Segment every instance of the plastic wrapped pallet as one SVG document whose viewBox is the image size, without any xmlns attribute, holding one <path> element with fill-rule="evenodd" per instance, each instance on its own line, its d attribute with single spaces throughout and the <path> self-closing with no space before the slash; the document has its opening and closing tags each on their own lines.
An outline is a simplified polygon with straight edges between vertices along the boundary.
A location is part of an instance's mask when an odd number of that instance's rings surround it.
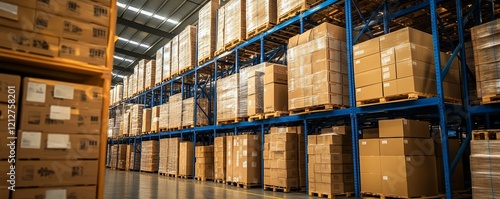
<svg viewBox="0 0 500 199">
<path fill-rule="evenodd" d="M 160 105 L 160 109 L 159 124 L 159 130 L 165 130 L 169 128 L 169 103 L 165 103 L 165 104 Z"/>
<path fill-rule="evenodd" d="M 114 101 L 114 88 L 110 89 L 110 99 L 108 105 L 111 106 L 113 105 Z"/>
<path fill-rule="evenodd" d="M 155 106 L 151 108 L 151 132 L 160 132 L 159 123 L 160 125 L 160 114 L 161 106 Z"/>
<path fill-rule="evenodd" d="M 225 26 L 225 6 L 222 6 L 218 9 L 217 14 L 217 34 L 216 47 L 216 51 L 220 52 L 224 51 L 225 48 L 224 47 L 225 42 L 224 38 Z"/>
<path fill-rule="evenodd" d="M 255 36 L 258 31 L 263 31 L 265 27 L 271 27 L 271 25 L 277 24 L 277 0 L 246 0 L 246 35 L 248 39 L 250 36 Z"/>
<path fill-rule="evenodd" d="M 114 126 L 114 118 L 110 118 L 109 120 L 108 118 L 108 131 L 107 136 L 108 138 L 113 137 L 113 132 L 112 130 Z"/>
<path fill-rule="evenodd" d="M 136 86 L 134 90 L 135 82 L 136 82 L 135 75 L 133 74 L 129 76 L 128 77 L 128 98 L 131 98 L 134 94 L 135 90 L 136 92 Z"/>
<path fill-rule="evenodd" d="M 303 11 L 307 9 L 309 9 L 310 5 L 314 3 L 320 1 L 318 0 L 278 0 L 277 3 L 277 9 L 278 19 L 286 19 L 286 17 L 291 15 L 292 16 L 299 12 L 299 11 Z"/>
<path fill-rule="evenodd" d="M 193 156 L 194 146 L 193 142 L 184 141 L 179 143 L 179 175 L 182 176 L 193 176 L 193 161 L 194 157 Z"/>
<path fill-rule="evenodd" d="M 126 167 L 127 170 L 131 170 L 136 171 L 140 169 L 141 160 L 140 159 L 140 153 L 136 152 L 134 149 L 134 144 L 129 144 L 131 145 L 127 145 L 127 161 L 128 167 Z M 136 148 L 140 148 L 140 145 L 136 145 Z"/>
<path fill-rule="evenodd" d="M 208 125 L 208 118 L 205 114 L 206 112 L 208 116 L 210 113 L 208 109 L 209 105 L 208 102 L 209 103 L 207 98 L 202 98 L 198 99 L 197 111 L 196 116 L 196 124 L 194 124 L 194 118 L 195 98 L 193 97 L 189 98 L 182 101 L 182 126 L 189 126 L 187 127 L 196 126 L 204 126 Z"/>
<path fill-rule="evenodd" d="M 152 117 L 152 110 L 149 108 L 144 108 L 143 110 L 142 119 L 142 123 L 141 134 L 146 134 L 150 132 L 151 131 Z"/>
<path fill-rule="evenodd" d="M 160 139 L 159 158 L 159 167 L 158 172 L 161 174 L 167 174 L 168 168 L 167 170 L 168 166 L 169 144 L 169 140 L 171 139 Z"/>
<path fill-rule="evenodd" d="M 247 73 L 247 97 L 248 101 L 247 108 L 247 115 L 250 116 L 263 113 L 264 111 L 264 74 L 265 68 L 270 64 L 267 62 L 250 67 L 249 67 L 242 71 Z"/>
<path fill-rule="evenodd" d="M 246 0 L 232 0 L 225 5 L 225 19 L 231 19 L 229 20 L 225 20 L 224 26 L 224 47 L 232 46 L 234 47 L 237 43 L 241 42 L 246 39 L 246 10 L 245 8 L 246 4 Z"/>
<path fill-rule="evenodd" d="M 218 0 L 212 0 L 199 10 L 198 33 L 197 31 L 198 41 L 198 62 L 212 58 L 215 51 L 216 39 L 216 23 L 217 17 L 216 13 L 219 6 Z"/>
<path fill-rule="evenodd" d="M 217 118 L 218 122 L 223 121 L 233 120 L 247 116 L 247 112 L 248 104 L 247 106 L 248 88 L 248 81 L 244 81 L 248 78 L 248 73 L 249 69 L 242 69 L 238 74 L 234 74 L 217 81 Z"/>
<path fill-rule="evenodd" d="M 110 157 L 110 167 L 114 169 L 118 168 L 117 167 L 118 159 L 118 145 L 113 145 L 111 146 Z"/>
<path fill-rule="evenodd" d="M 123 99 L 128 99 L 129 93 L 128 95 L 129 88 L 128 90 L 129 85 L 128 78 L 129 80 L 129 76 L 125 76 L 123 79 Z"/>
<path fill-rule="evenodd" d="M 156 85 L 162 83 L 163 79 L 163 57 L 164 49 L 162 46 L 156 53 L 155 69 L 154 84 Z"/>
<path fill-rule="evenodd" d="M 195 177 L 201 179 L 203 181 L 208 179 L 213 180 L 214 178 L 214 146 L 196 146 L 195 149 L 195 156 L 196 160 L 195 167 Z"/>
<path fill-rule="evenodd" d="M 130 131 L 129 135 L 132 136 L 136 136 L 141 134 L 142 128 L 142 124 L 143 106 L 145 105 L 139 104 L 134 104 L 130 110 Z"/>
<path fill-rule="evenodd" d="M 472 189 L 472 198 L 495 198 L 500 196 L 500 191 L 496 187 L 500 186 L 500 140 L 471 140 L 471 148 L 470 165 L 471 169 Z"/>
<path fill-rule="evenodd" d="M 179 113 L 181 114 L 174 116 L 176 117 L 169 117 L 168 124 L 169 128 L 180 128 L 182 125 L 183 118 L 182 111 L 183 106 L 182 105 L 183 100 L 182 99 L 182 93 L 180 93 L 170 96 L 169 101 L 169 113 Z"/>
<path fill-rule="evenodd" d="M 141 171 L 152 172 L 158 172 L 159 154 L 158 141 L 154 140 L 149 140 L 151 141 L 144 141 L 142 142 L 141 151 Z"/>
<path fill-rule="evenodd" d="M 132 95 L 131 97 L 136 94 L 138 93 L 138 79 L 139 69 L 139 65 L 135 65 L 134 68 L 134 73 L 130 76 L 132 76 Z"/>
<path fill-rule="evenodd" d="M 179 74 L 195 67 L 196 57 L 196 27 L 191 25 L 188 25 L 179 35 L 179 56 L 178 60 L 179 66 Z"/>
<path fill-rule="evenodd" d="M 145 90 L 147 90 L 153 88 L 155 85 L 155 80 L 156 68 L 155 70 L 156 65 L 155 60 L 151 60 L 147 62 L 146 66 L 145 83 Z"/>
<path fill-rule="evenodd" d="M 112 147 L 116 146 L 117 148 L 117 154 L 118 160 L 117 158 L 118 164 L 116 168 L 121 169 L 126 169 L 126 155 L 127 145 L 123 144 L 118 144 L 120 145 L 115 145 Z"/>
<path fill-rule="evenodd" d="M 169 138 L 168 149 L 167 169 L 167 174 L 176 175 L 176 176 L 179 175 L 179 149 L 180 139 L 178 138 L 171 138 L 170 140 Z"/>
<path fill-rule="evenodd" d="M 115 99 L 114 103 L 115 101 L 115 104 L 121 102 L 123 98 L 123 85 L 119 84 L 118 84 L 115 86 L 115 90 L 116 94 L 114 98 Z"/>
<path fill-rule="evenodd" d="M 129 135 L 131 130 L 130 127 L 130 111 L 129 113 L 128 111 L 123 114 L 123 125 L 122 129 L 123 129 L 122 133 L 124 133 L 121 135 L 125 136 L 128 136 Z"/>
<path fill-rule="evenodd" d="M 171 77 L 171 72 L 172 60 L 171 55 L 172 51 L 172 41 L 169 41 L 163 48 L 163 68 L 162 77 L 162 81 L 166 79 Z M 177 38 L 175 37 L 174 37 L 175 39 Z"/>
<path fill-rule="evenodd" d="M 179 65 L 180 67 L 179 61 L 179 35 L 176 35 L 171 41 L 171 52 L 170 59 L 171 57 L 170 66 L 170 77 L 172 78 L 178 75 L 179 73 Z"/>
<path fill-rule="evenodd" d="M 138 64 L 137 82 L 137 93 L 140 93 L 144 91 L 145 89 L 145 84 L 146 70 L 146 66 L 147 60 L 140 60 Z"/>
<path fill-rule="evenodd" d="M 226 179 L 225 172 L 226 174 L 226 137 L 216 137 L 214 140 L 214 176 L 215 180 L 221 181 L 225 181 Z"/>
</svg>

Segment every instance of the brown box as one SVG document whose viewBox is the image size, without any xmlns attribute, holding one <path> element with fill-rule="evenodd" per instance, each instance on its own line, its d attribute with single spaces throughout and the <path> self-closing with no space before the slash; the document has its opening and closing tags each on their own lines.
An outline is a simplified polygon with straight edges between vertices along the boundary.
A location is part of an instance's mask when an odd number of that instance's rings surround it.
<svg viewBox="0 0 500 199">
<path fill-rule="evenodd" d="M 360 88 L 356 88 L 356 101 L 360 101 L 364 100 L 375 99 L 383 97 L 383 84 L 381 83 L 377 83 L 379 84 L 375 84 L 368 86 Z"/>
<path fill-rule="evenodd" d="M 353 46 L 353 53 L 354 59 L 358 59 L 364 57 L 380 52 L 380 43 L 378 38 L 374 38 L 364 42 L 357 44 Z"/>
<path fill-rule="evenodd" d="M 436 81 L 427 79 L 422 77 L 417 77 L 411 76 L 413 77 L 409 77 L 397 79 L 398 90 L 398 94 L 405 94 L 418 92 L 417 93 L 435 94 L 437 93 L 436 88 Z"/>
<path fill-rule="evenodd" d="M 356 88 L 359 88 L 375 84 L 383 82 L 382 81 L 382 70 L 381 68 L 377 68 L 372 70 L 363 72 L 361 73 L 355 74 L 355 82 Z"/>
<path fill-rule="evenodd" d="M 316 145 L 315 148 L 315 153 L 318 154 L 324 154 L 333 153 L 337 154 L 350 153 L 352 152 L 352 146 L 348 145 Z"/>
<path fill-rule="evenodd" d="M 360 155 L 360 172 L 363 173 L 368 173 L 381 174 L 382 170 L 381 165 L 381 156 L 368 156 Z"/>
<path fill-rule="evenodd" d="M 142 121 L 142 133 L 147 133 L 151 131 L 151 126 L 152 122 L 151 117 L 151 109 L 149 108 L 145 108 L 144 110 L 143 108 Z"/>
<path fill-rule="evenodd" d="M 397 77 L 396 65 L 394 64 L 391 64 L 383 66 L 381 70 L 382 74 L 382 81 L 387 82 L 385 81 L 395 80 Z"/>
<path fill-rule="evenodd" d="M 94 65 L 101 66 L 106 66 L 106 45 L 96 45 L 88 43 L 80 42 L 67 39 L 60 39 L 59 46 L 59 57 L 63 58 L 70 59 Z"/>
<path fill-rule="evenodd" d="M 323 163 L 318 163 L 316 164 L 315 165 L 315 171 L 320 173 L 335 174 L 349 173 L 353 172 L 353 168 L 352 164 L 341 164 Z"/>
<path fill-rule="evenodd" d="M 64 198 L 87 199 L 97 198 L 97 191 L 96 186 L 76 186 L 72 187 L 68 186 L 63 187 L 41 188 L 24 188 L 16 189 L 16 191 L 12 192 L 12 199 L 18 199 L 39 198 Z"/>
<path fill-rule="evenodd" d="M 351 145 L 351 136 L 349 135 L 338 135 L 330 133 L 328 134 L 321 134 L 317 136 L 317 143 L 321 145 Z"/>
<path fill-rule="evenodd" d="M 409 59 L 404 61 L 396 63 L 397 73 L 397 78 L 401 78 L 413 76 L 420 77 L 424 77 L 430 79 L 435 80 L 435 70 L 433 65 L 431 64 L 416 60 Z"/>
<path fill-rule="evenodd" d="M 352 192 L 354 189 L 354 184 L 352 183 L 317 183 L 317 188 L 318 192 L 325 193 L 337 193 L 339 194 L 348 192 Z"/>
<path fill-rule="evenodd" d="M 7 3 L 20 6 L 28 8 L 35 9 L 36 7 L 37 1 L 35 0 L 18 1 L 15 0 L 3 0 L 1 1 Z"/>
<path fill-rule="evenodd" d="M 63 160 L 56 161 L 52 160 L 48 161 L 43 160 L 37 161 L 16 161 L 16 187 L 49 186 L 54 186 L 83 185 L 81 184 L 89 185 L 93 185 L 97 184 L 97 178 L 98 160 L 73 160 L 75 161 Z"/>
<path fill-rule="evenodd" d="M 393 64 L 395 64 L 396 61 L 395 48 L 390 48 L 380 52 L 381 58 L 381 66 L 385 66 Z"/>
<path fill-rule="evenodd" d="M 390 120 L 380 120 L 379 122 L 380 138 L 401 137 L 406 137 L 425 138 L 429 138 L 430 136 L 429 126 L 429 122 L 413 120 L 401 119 L 394 119 Z"/>
<path fill-rule="evenodd" d="M 350 154 L 321 154 L 321 163 L 326 163 L 341 164 L 345 164 L 352 163 L 352 155 Z"/>
<path fill-rule="evenodd" d="M 109 29 L 108 27 L 81 21 L 71 19 L 64 17 L 54 17 L 54 24 L 62 28 L 61 32 L 53 36 L 61 36 L 61 37 L 89 43 L 104 46 L 106 47 L 109 34 Z M 37 13 L 38 18 L 38 12 Z"/>
<path fill-rule="evenodd" d="M 434 56 L 433 49 L 431 48 L 427 48 L 427 47 L 412 43 L 403 43 L 395 48 L 396 54 L 396 62 L 401 62 L 407 60 L 416 60 L 421 61 L 427 63 L 434 64 Z"/>
<path fill-rule="evenodd" d="M 374 193 L 383 193 L 382 190 L 382 177 L 380 173 L 365 173 L 361 172 L 360 174 L 361 182 L 361 192 Z"/>
<path fill-rule="evenodd" d="M 233 182 L 233 164 L 236 164 L 234 163 L 233 163 L 236 158 L 234 157 L 236 154 L 233 155 L 234 148 L 233 145 L 234 140 L 234 136 L 226 136 L 226 170 L 225 175 L 227 179 L 226 180 L 226 181 Z M 234 174 L 236 174 L 235 172 Z"/>
<path fill-rule="evenodd" d="M 403 43 L 409 43 L 409 42 L 428 47 L 432 47 L 433 43 L 432 35 L 412 28 L 407 27 L 391 33 L 379 37 L 380 41 L 380 49 L 383 50 L 387 49 L 391 47 L 397 46 Z"/>
<path fill-rule="evenodd" d="M 357 74 L 375 69 L 380 68 L 381 66 L 381 58 L 380 53 L 376 53 L 359 59 L 354 60 L 354 73 Z"/>
<path fill-rule="evenodd" d="M 382 174 L 382 191 L 384 194 L 398 196 L 406 197 L 429 196 L 438 195 L 438 187 L 436 169 L 436 161 L 434 156 L 381 156 Z"/>
<path fill-rule="evenodd" d="M 14 90 L 16 91 L 14 95 L 15 101 L 17 105 L 19 102 L 19 94 L 18 89 L 21 88 L 20 85 L 21 81 L 21 77 L 17 75 L 4 74 L 0 73 L 0 103 L 8 103 L 9 97 L 9 87 L 13 88 L 10 90 L 11 94 Z M 6 112 L 4 113 L 0 113 L 2 116 L 7 115 Z M 7 106 L 2 104 L 2 108 L 7 108 Z M 9 98 L 12 99 L 12 97 Z M 5 117 L 6 120 L 6 116 Z"/>
<path fill-rule="evenodd" d="M 81 20 L 96 23 L 108 27 L 111 13 L 110 7 L 102 5 L 98 3 L 88 1 L 70 0 L 64 0 L 66 1 L 61 1 L 59 5 L 59 9 L 51 10 L 43 10 L 49 12 L 58 12 L 56 14 Z"/>
<path fill-rule="evenodd" d="M 264 87 L 264 112 L 286 111 L 288 110 L 288 98 L 283 96 L 288 96 L 288 89 L 287 85 L 282 84 L 270 83 L 271 84 L 266 84 Z"/>
<path fill-rule="evenodd" d="M 380 139 L 360 139 L 359 142 L 359 152 L 360 156 L 379 156 L 380 154 Z"/>
<path fill-rule="evenodd" d="M 0 47 L 4 47 L 10 49 L 19 51 L 30 52 L 30 53 L 44 55 L 52 57 L 57 57 L 59 52 L 59 38 L 51 36 L 33 33 L 5 27 L 0 26 L 0 35 L 9 35 L 9 37 L 0 37 Z M 39 44 L 42 43 L 43 45 Z"/>
<path fill-rule="evenodd" d="M 397 82 L 399 82 L 396 80 L 390 80 L 392 81 L 387 81 L 383 82 L 383 92 L 385 97 L 398 95 L 399 94 L 398 90 L 398 86 Z"/>
<path fill-rule="evenodd" d="M 8 189 L 4 188 L 3 188 L 1 189 L 0 190 L 0 197 L 3 198 L 9 198 L 10 196 L 10 191 Z"/>
<path fill-rule="evenodd" d="M 434 142 L 431 138 L 426 139 L 416 138 L 384 138 L 380 140 L 380 156 L 403 156 L 407 155 L 416 156 L 434 156 Z"/>
<path fill-rule="evenodd" d="M 60 160 L 67 159 L 98 159 L 99 155 L 99 151 L 100 135 L 94 135 L 71 134 L 51 133 L 46 133 L 36 132 L 22 131 L 18 133 L 17 159 L 24 159 Z"/>
<path fill-rule="evenodd" d="M 362 138 L 364 139 L 375 138 L 379 138 L 379 128 L 366 128 L 368 129 L 363 129 L 362 132 Z"/>
<path fill-rule="evenodd" d="M 272 83 L 283 84 L 287 84 L 287 67 L 283 65 L 276 64 L 272 64 L 265 67 L 264 84 L 266 85 Z"/>
<path fill-rule="evenodd" d="M 193 162 L 194 156 L 193 158 L 194 152 L 193 153 L 194 148 L 194 144 L 191 142 L 180 142 L 179 147 L 179 175 L 184 176 L 193 176 L 194 174 L 192 173 L 193 169 Z"/>
<path fill-rule="evenodd" d="M 35 10 L 27 7 L 18 2 L 7 2 L 7 6 L 0 11 L 0 25 L 12 28 L 19 29 L 27 31 L 33 31 L 34 24 L 35 20 Z"/>
<path fill-rule="evenodd" d="M 321 24 L 312 29 L 313 39 L 328 37 L 335 40 L 345 41 L 346 40 L 345 33 L 345 29 L 342 27 L 338 26 L 328 23 L 325 22 Z"/>
<path fill-rule="evenodd" d="M 57 37 L 61 37 L 63 33 L 64 25 L 63 21 L 66 20 L 62 17 L 58 16 L 44 12 L 40 11 L 36 11 L 35 13 L 34 30 L 36 33 L 49 35 Z M 81 30 L 79 33 L 85 32 L 85 30 Z M 79 28 L 81 27 L 77 27 L 75 28 Z M 74 31 L 77 32 L 79 31 Z"/>
</svg>

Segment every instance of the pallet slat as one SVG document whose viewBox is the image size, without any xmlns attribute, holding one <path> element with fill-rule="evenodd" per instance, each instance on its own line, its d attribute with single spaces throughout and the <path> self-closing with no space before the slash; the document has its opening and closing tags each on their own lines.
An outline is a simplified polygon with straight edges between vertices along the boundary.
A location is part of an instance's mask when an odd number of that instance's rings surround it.
<svg viewBox="0 0 500 199">
<path fill-rule="evenodd" d="M 472 139 L 475 140 L 496 140 L 500 138 L 500 129 L 490 129 L 488 130 L 476 130 L 472 132 L 473 136 Z"/>
<path fill-rule="evenodd" d="M 289 113 L 291 115 L 296 115 L 313 113 L 318 112 L 328 111 L 336 109 L 341 109 L 346 108 L 348 107 L 344 105 L 330 104 L 326 104 L 322 105 L 318 105 L 307 107 L 290 110 Z"/>
</svg>

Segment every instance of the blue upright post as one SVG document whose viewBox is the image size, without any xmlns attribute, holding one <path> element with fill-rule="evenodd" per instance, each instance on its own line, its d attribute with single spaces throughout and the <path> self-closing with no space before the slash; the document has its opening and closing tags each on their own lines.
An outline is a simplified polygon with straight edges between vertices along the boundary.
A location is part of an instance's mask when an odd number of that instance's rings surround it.
<svg viewBox="0 0 500 199">
<path fill-rule="evenodd" d="M 305 166 L 306 188 L 306 193 L 309 193 L 309 174 L 308 169 L 309 171 L 308 165 L 309 167 L 308 160 L 308 147 L 307 149 L 308 141 L 308 127 L 307 120 L 303 120 L 304 129 L 304 133 L 305 139 L 304 138 L 305 152 L 305 162 L 306 162 Z"/>
<path fill-rule="evenodd" d="M 213 115 L 213 125 L 216 126 L 217 124 L 217 88 L 218 70 L 218 63 L 217 58 L 214 62 L 215 67 L 214 72 L 214 87 L 212 99 L 214 105 L 213 110 L 214 110 Z M 215 129 L 214 130 L 215 132 Z"/>
<path fill-rule="evenodd" d="M 265 48 L 264 46 L 265 42 L 264 37 L 262 34 L 260 37 L 260 62 L 261 63 L 265 62 Z"/>
<path fill-rule="evenodd" d="M 198 73 L 198 69 L 196 66 L 195 71 L 195 80 L 194 91 L 194 95 L 193 99 L 194 101 L 193 120 L 193 124 L 195 128 L 197 125 L 197 116 L 198 102 L 199 97 L 201 97 L 201 89 L 200 92 L 199 96 L 198 94 L 198 80 L 199 82 Z"/>
<path fill-rule="evenodd" d="M 265 135 L 264 137 L 265 133 L 264 125 L 262 122 L 260 126 L 261 132 L 261 161 L 261 178 L 262 184 L 261 182 L 261 187 L 264 187 L 264 161 L 266 160 L 263 160 L 264 155 L 264 151 Z"/>
<path fill-rule="evenodd" d="M 303 14 L 301 13 L 299 14 L 300 18 L 300 34 L 304 33 L 305 31 L 304 23 Z"/>
<path fill-rule="evenodd" d="M 388 12 L 388 2 L 385 0 L 384 1 L 383 15 L 384 25 L 383 23 L 384 27 L 384 32 L 385 34 L 389 33 L 390 29 L 389 28 L 390 18 L 390 14 Z"/>
<path fill-rule="evenodd" d="M 192 164 L 193 162 L 192 166 L 193 164 L 192 171 L 193 178 L 194 180 L 195 172 L 196 158 L 194 154 L 197 154 L 195 153 L 196 149 L 196 141 L 197 143 L 196 139 L 197 141 L 196 136 L 197 138 L 196 133 L 196 131 L 193 131 L 193 155 Z"/>
<path fill-rule="evenodd" d="M 235 67 L 234 65 L 235 69 L 235 73 L 239 73 L 239 50 L 237 47 L 235 50 Z"/>
<path fill-rule="evenodd" d="M 436 73 L 437 91 L 438 107 L 440 122 L 442 149 L 444 173 L 445 188 L 446 192 L 446 198 L 451 199 L 452 197 L 450 171 L 449 159 L 448 155 L 448 138 L 446 122 L 446 116 L 444 100 L 443 85 L 443 79 L 441 73 L 441 67 L 440 52 L 439 33 L 437 25 L 436 0 L 430 0 L 430 5 L 431 21 L 433 41 L 434 53 L 435 69 Z"/>
</svg>

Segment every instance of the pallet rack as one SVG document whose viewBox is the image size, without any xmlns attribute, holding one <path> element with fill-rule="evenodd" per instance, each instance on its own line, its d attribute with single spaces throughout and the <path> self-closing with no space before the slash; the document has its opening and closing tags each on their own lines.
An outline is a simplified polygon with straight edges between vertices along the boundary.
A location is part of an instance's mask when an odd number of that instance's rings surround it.
<svg viewBox="0 0 500 199">
<path fill-rule="evenodd" d="M 199 140 L 213 142 L 213 138 L 222 135 L 238 134 L 249 131 L 260 135 L 264 143 L 264 135 L 272 125 L 303 125 L 305 130 L 305 138 L 306 144 L 308 134 L 314 132 L 317 127 L 334 123 L 350 124 L 353 132 L 359 132 L 372 122 L 382 118 L 405 117 L 431 121 L 441 129 L 446 198 L 452 198 L 452 194 L 450 177 L 469 144 L 472 129 L 492 127 L 492 115 L 499 115 L 500 104 L 472 105 L 469 98 L 468 82 L 475 79 L 465 61 L 465 29 L 483 22 L 483 15 L 492 20 L 498 17 L 498 7 L 493 1 L 477 0 L 472 1 L 460 0 L 451 1 L 435 0 L 418 0 L 391 2 L 383 0 L 373 1 L 361 7 L 354 1 L 326 0 L 305 11 L 245 41 L 234 48 L 219 55 L 192 70 L 123 102 L 124 103 L 139 103 L 149 107 L 162 104 L 168 100 L 168 96 L 181 92 L 184 97 L 193 96 L 197 99 L 202 97 L 208 98 L 211 106 L 208 110 L 203 110 L 212 125 L 119 139 L 109 139 L 107 144 L 130 143 L 136 144 L 146 140 L 186 136 L 195 143 Z M 241 68 L 266 61 L 280 62 L 286 64 L 286 40 L 295 34 L 303 33 L 307 29 L 325 21 L 345 26 L 347 35 L 348 72 L 350 96 L 350 108 L 308 114 L 294 115 L 222 125 L 216 125 L 217 118 L 216 83 L 219 78 L 238 72 Z M 353 46 L 365 32 L 372 37 L 387 33 L 402 27 L 408 24 L 432 33 L 438 95 L 434 97 L 402 102 L 362 107 L 356 107 L 353 64 Z M 461 59 L 462 105 L 450 104 L 444 102 L 442 82 L 455 58 Z M 360 186 L 358 133 L 352 133 L 355 196 L 360 197 Z M 457 157 L 448 157 L 448 134 L 463 140 Z M 439 53 L 442 46 L 454 53 L 446 65 L 441 66 Z M 207 114 L 213 106 L 214 114 Z M 113 111 L 122 105 L 110 107 Z M 459 119 L 452 125 L 449 121 Z M 196 100 L 194 115 L 198 105 Z M 180 89 L 173 89 L 177 84 Z M 422 17 L 421 12 L 428 15 Z M 408 22 L 412 17 L 416 20 Z M 188 80 L 195 80 L 187 84 Z M 453 36 L 450 32 L 456 32 Z"/>
</svg>

